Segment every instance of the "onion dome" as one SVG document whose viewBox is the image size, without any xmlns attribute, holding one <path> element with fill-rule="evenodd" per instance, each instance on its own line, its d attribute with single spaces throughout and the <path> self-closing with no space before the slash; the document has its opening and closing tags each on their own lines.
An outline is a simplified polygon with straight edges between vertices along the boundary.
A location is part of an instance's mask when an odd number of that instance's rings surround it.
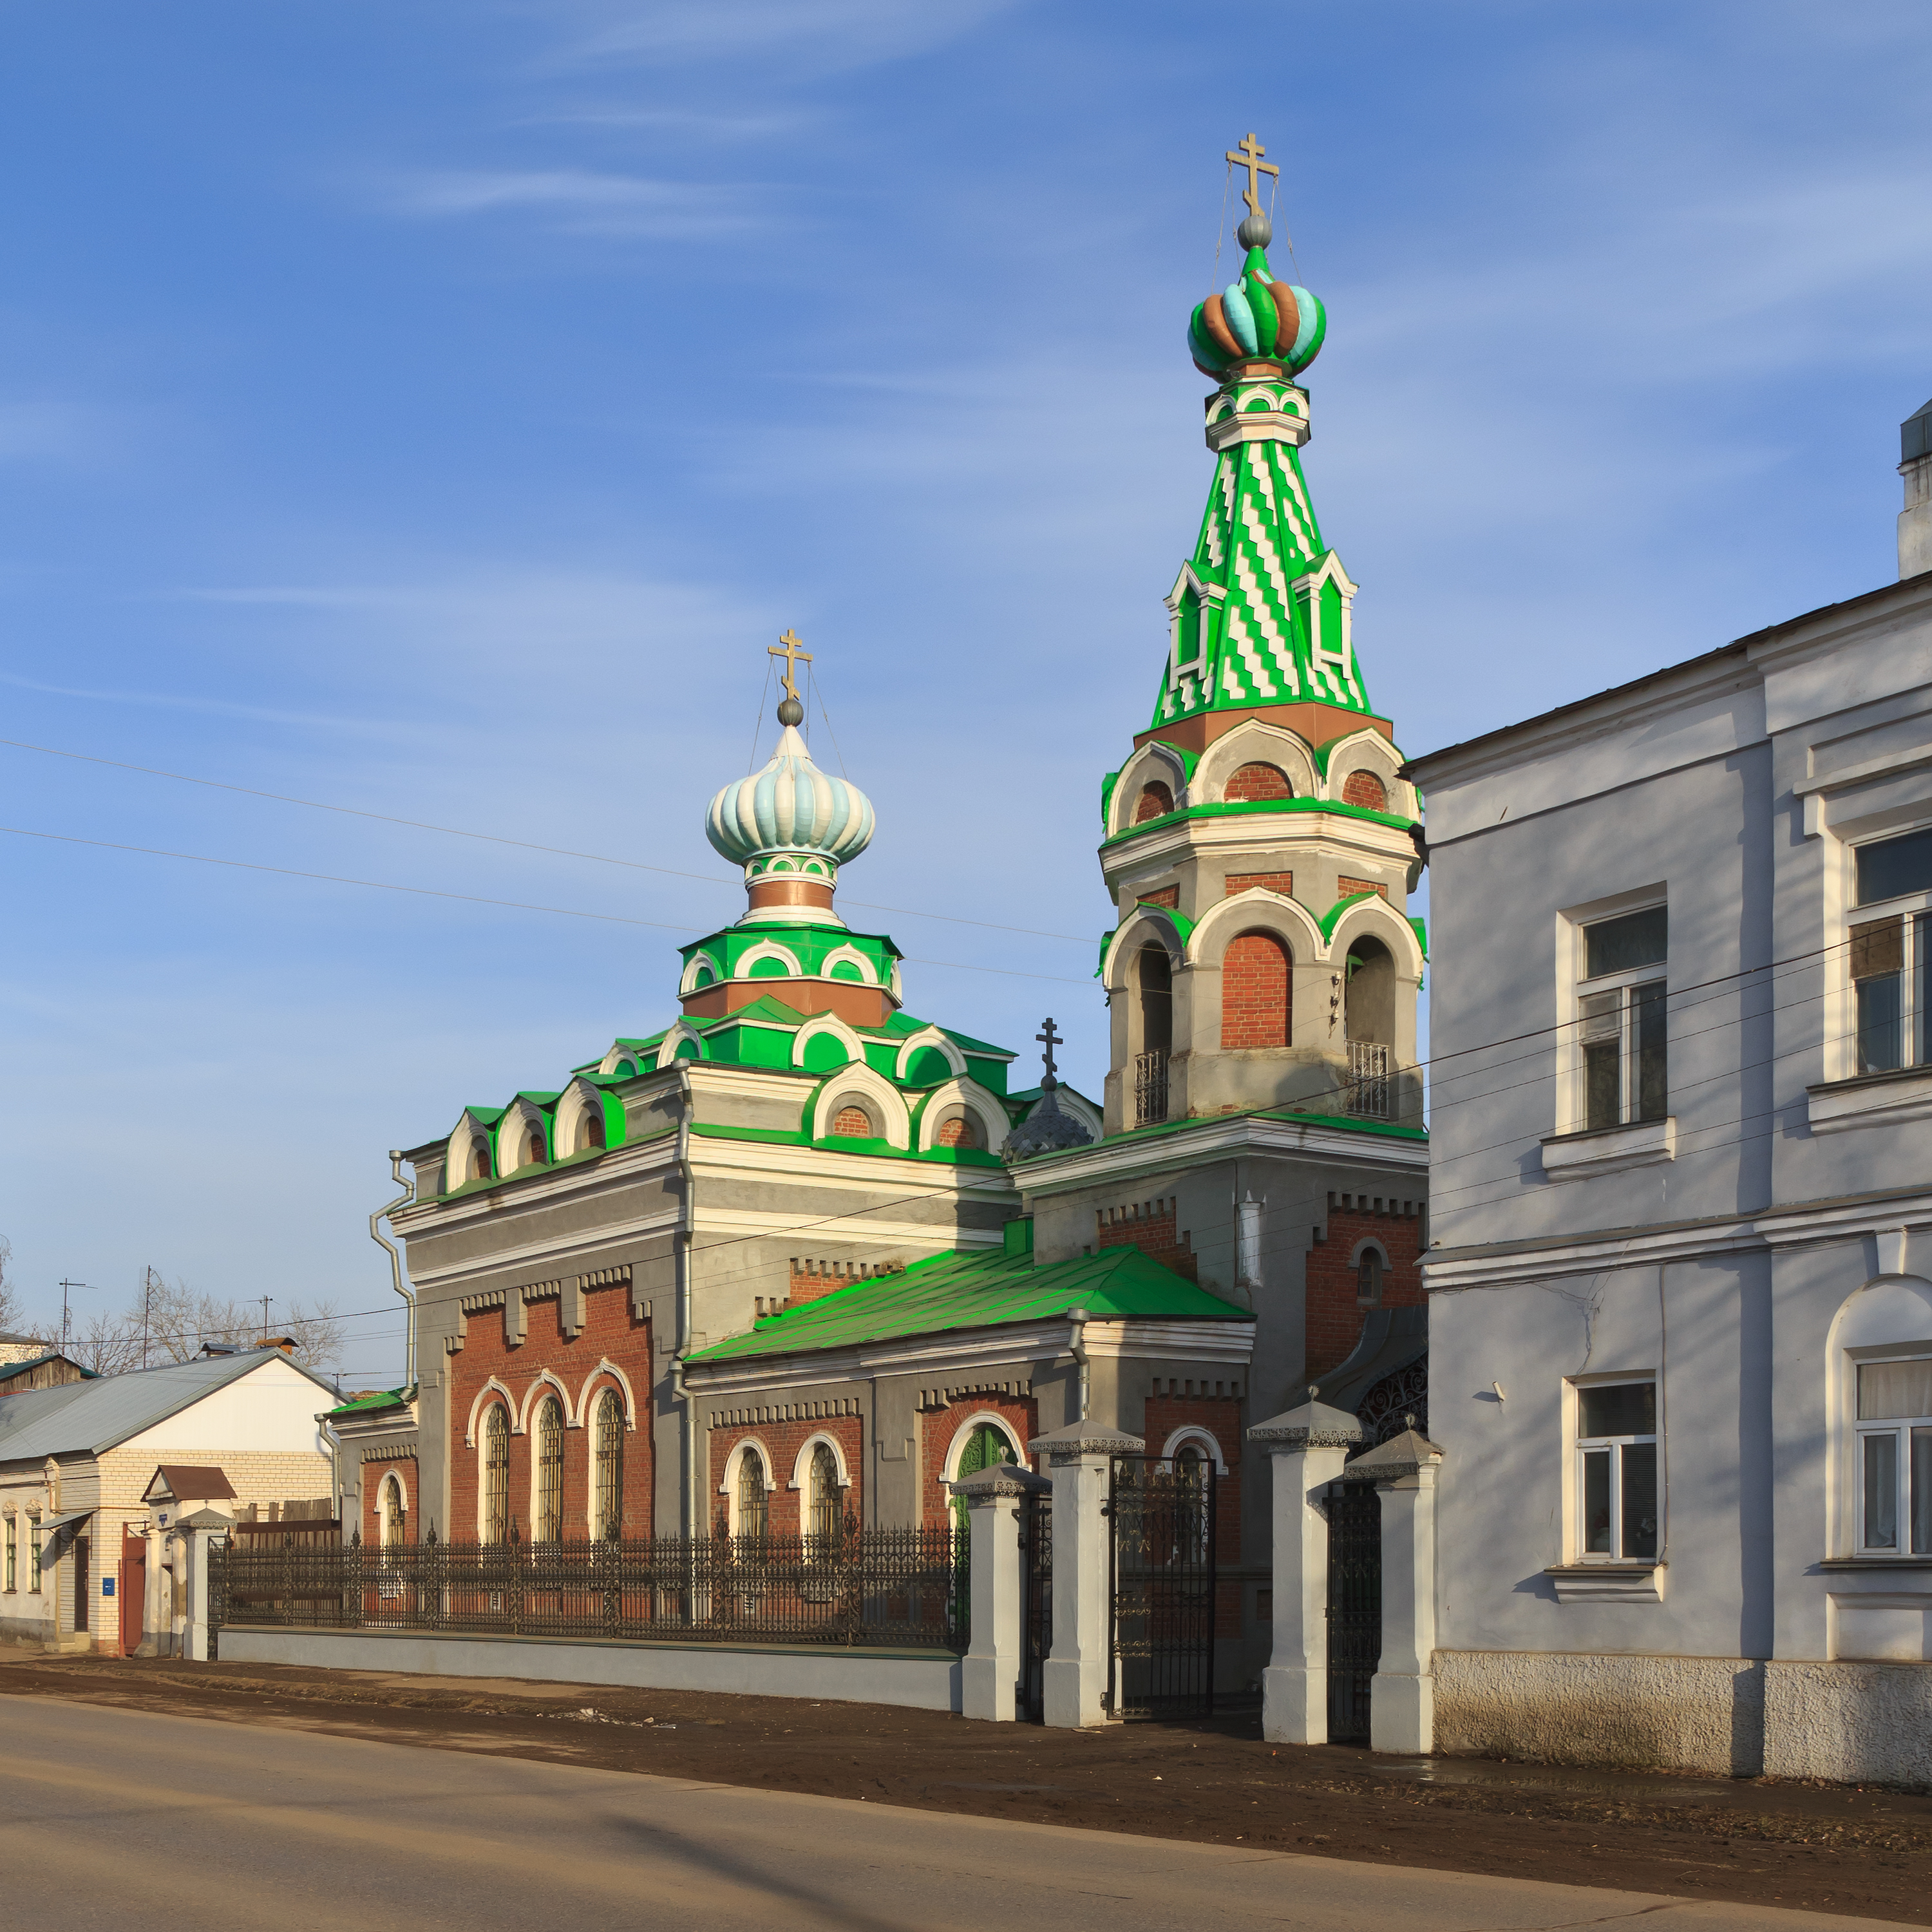
<svg viewBox="0 0 1932 1932">
<path fill-rule="evenodd" d="M 1270 237 L 1266 217 L 1252 215 L 1240 224 L 1240 239 L 1249 243 L 1243 273 L 1226 288 L 1196 306 L 1187 326 L 1188 344 L 1193 361 L 1202 372 L 1218 381 L 1238 362 L 1258 359 L 1277 362 L 1293 375 L 1312 362 L 1323 344 L 1326 326 L 1325 310 L 1309 290 L 1274 279 L 1262 245 Z"/>
<path fill-rule="evenodd" d="M 775 753 L 764 769 L 722 788 L 711 802 L 706 826 L 710 842 L 724 857 L 746 865 L 748 877 L 772 871 L 806 874 L 831 880 L 838 865 L 858 856 L 870 842 L 875 823 L 872 803 L 856 787 L 817 769 L 794 718 L 786 718 Z M 798 710 L 795 702 L 788 700 L 780 712 Z"/>
</svg>

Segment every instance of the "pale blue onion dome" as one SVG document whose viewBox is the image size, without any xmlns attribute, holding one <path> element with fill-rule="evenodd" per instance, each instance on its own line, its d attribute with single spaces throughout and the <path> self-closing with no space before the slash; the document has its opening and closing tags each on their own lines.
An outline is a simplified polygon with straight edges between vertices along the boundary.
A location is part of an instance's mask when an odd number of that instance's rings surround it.
<svg viewBox="0 0 1932 1932">
<path fill-rule="evenodd" d="M 711 802 L 706 827 L 710 843 L 724 857 L 764 872 L 770 860 L 782 856 L 796 860 L 798 870 L 832 876 L 838 865 L 858 856 L 871 841 L 875 821 L 872 803 L 856 787 L 818 770 L 799 731 L 788 723 L 771 760 L 760 770 L 722 788 Z"/>
</svg>

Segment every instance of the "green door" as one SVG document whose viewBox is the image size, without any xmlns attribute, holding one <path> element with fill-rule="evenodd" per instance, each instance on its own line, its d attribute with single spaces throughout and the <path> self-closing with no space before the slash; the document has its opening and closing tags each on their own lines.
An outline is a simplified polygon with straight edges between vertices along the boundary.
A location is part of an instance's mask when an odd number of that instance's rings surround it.
<svg viewBox="0 0 1932 1932">
<path fill-rule="evenodd" d="M 1010 1441 L 1001 1430 L 990 1424 L 982 1423 L 974 1428 L 961 1451 L 954 1480 L 960 1480 L 990 1467 L 1015 1462 L 1018 1460 Z M 968 1526 L 968 1510 L 963 1499 L 954 1498 L 953 1510 L 957 1526 L 963 1529 Z"/>
</svg>

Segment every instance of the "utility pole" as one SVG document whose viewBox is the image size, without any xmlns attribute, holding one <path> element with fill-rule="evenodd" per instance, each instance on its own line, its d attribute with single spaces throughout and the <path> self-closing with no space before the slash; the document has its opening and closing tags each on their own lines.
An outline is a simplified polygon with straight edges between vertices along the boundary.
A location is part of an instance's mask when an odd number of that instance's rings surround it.
<svg viewBox="0 0 1932 1932">
<path fill-rule="evenodd" d="M 152 1309 L 152 1294 L 156 1273 L 151 1264 L 146 1264 L 144 1271 L 143 1322 L 142 1342 L 142 1366 L 144 1370 L 148 1368 Z"/>
<path fill-rule="evenodd" d="M 74 1288 L 88 1288 L 90 1285 L 63 1279 L 58 1284 L 63 1290 L 63 1300 L 61 1351 L 64 1356 L 68 1354 L 70 1336 L 70 1317 L 69 1305 L 69 1291 Z"/>
<path fill-rule="evenodd" d="M 266 1294 L 261 1298 L 263 1310 L 262 1330 L 262 1344 L 266 1346 L 268 1339 L 268 1311 L 272 1298 Z"/>
</svg>

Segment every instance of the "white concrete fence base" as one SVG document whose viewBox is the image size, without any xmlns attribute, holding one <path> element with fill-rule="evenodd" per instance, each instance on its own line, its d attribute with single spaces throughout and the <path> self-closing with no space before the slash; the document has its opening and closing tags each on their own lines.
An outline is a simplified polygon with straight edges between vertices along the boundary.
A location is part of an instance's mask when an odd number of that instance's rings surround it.
<svg viewBox="0 0 1932 1932">
<path fill-rule="evenodd" d="M 994 1721 L 1016 1720 L 1019 1680 L 1024 1666 L 1024 1576 L 1020 1538 L 1020 1513 L 1031 1495 L 1051 1489 L 1048 1481 L 1015 1465 L 999 1465 L 949 1485 L 968 1505 L 970 1536 L 970 1644 L 962 1664 L 960 1711 L 964 1716 Z"/>
</svg>

